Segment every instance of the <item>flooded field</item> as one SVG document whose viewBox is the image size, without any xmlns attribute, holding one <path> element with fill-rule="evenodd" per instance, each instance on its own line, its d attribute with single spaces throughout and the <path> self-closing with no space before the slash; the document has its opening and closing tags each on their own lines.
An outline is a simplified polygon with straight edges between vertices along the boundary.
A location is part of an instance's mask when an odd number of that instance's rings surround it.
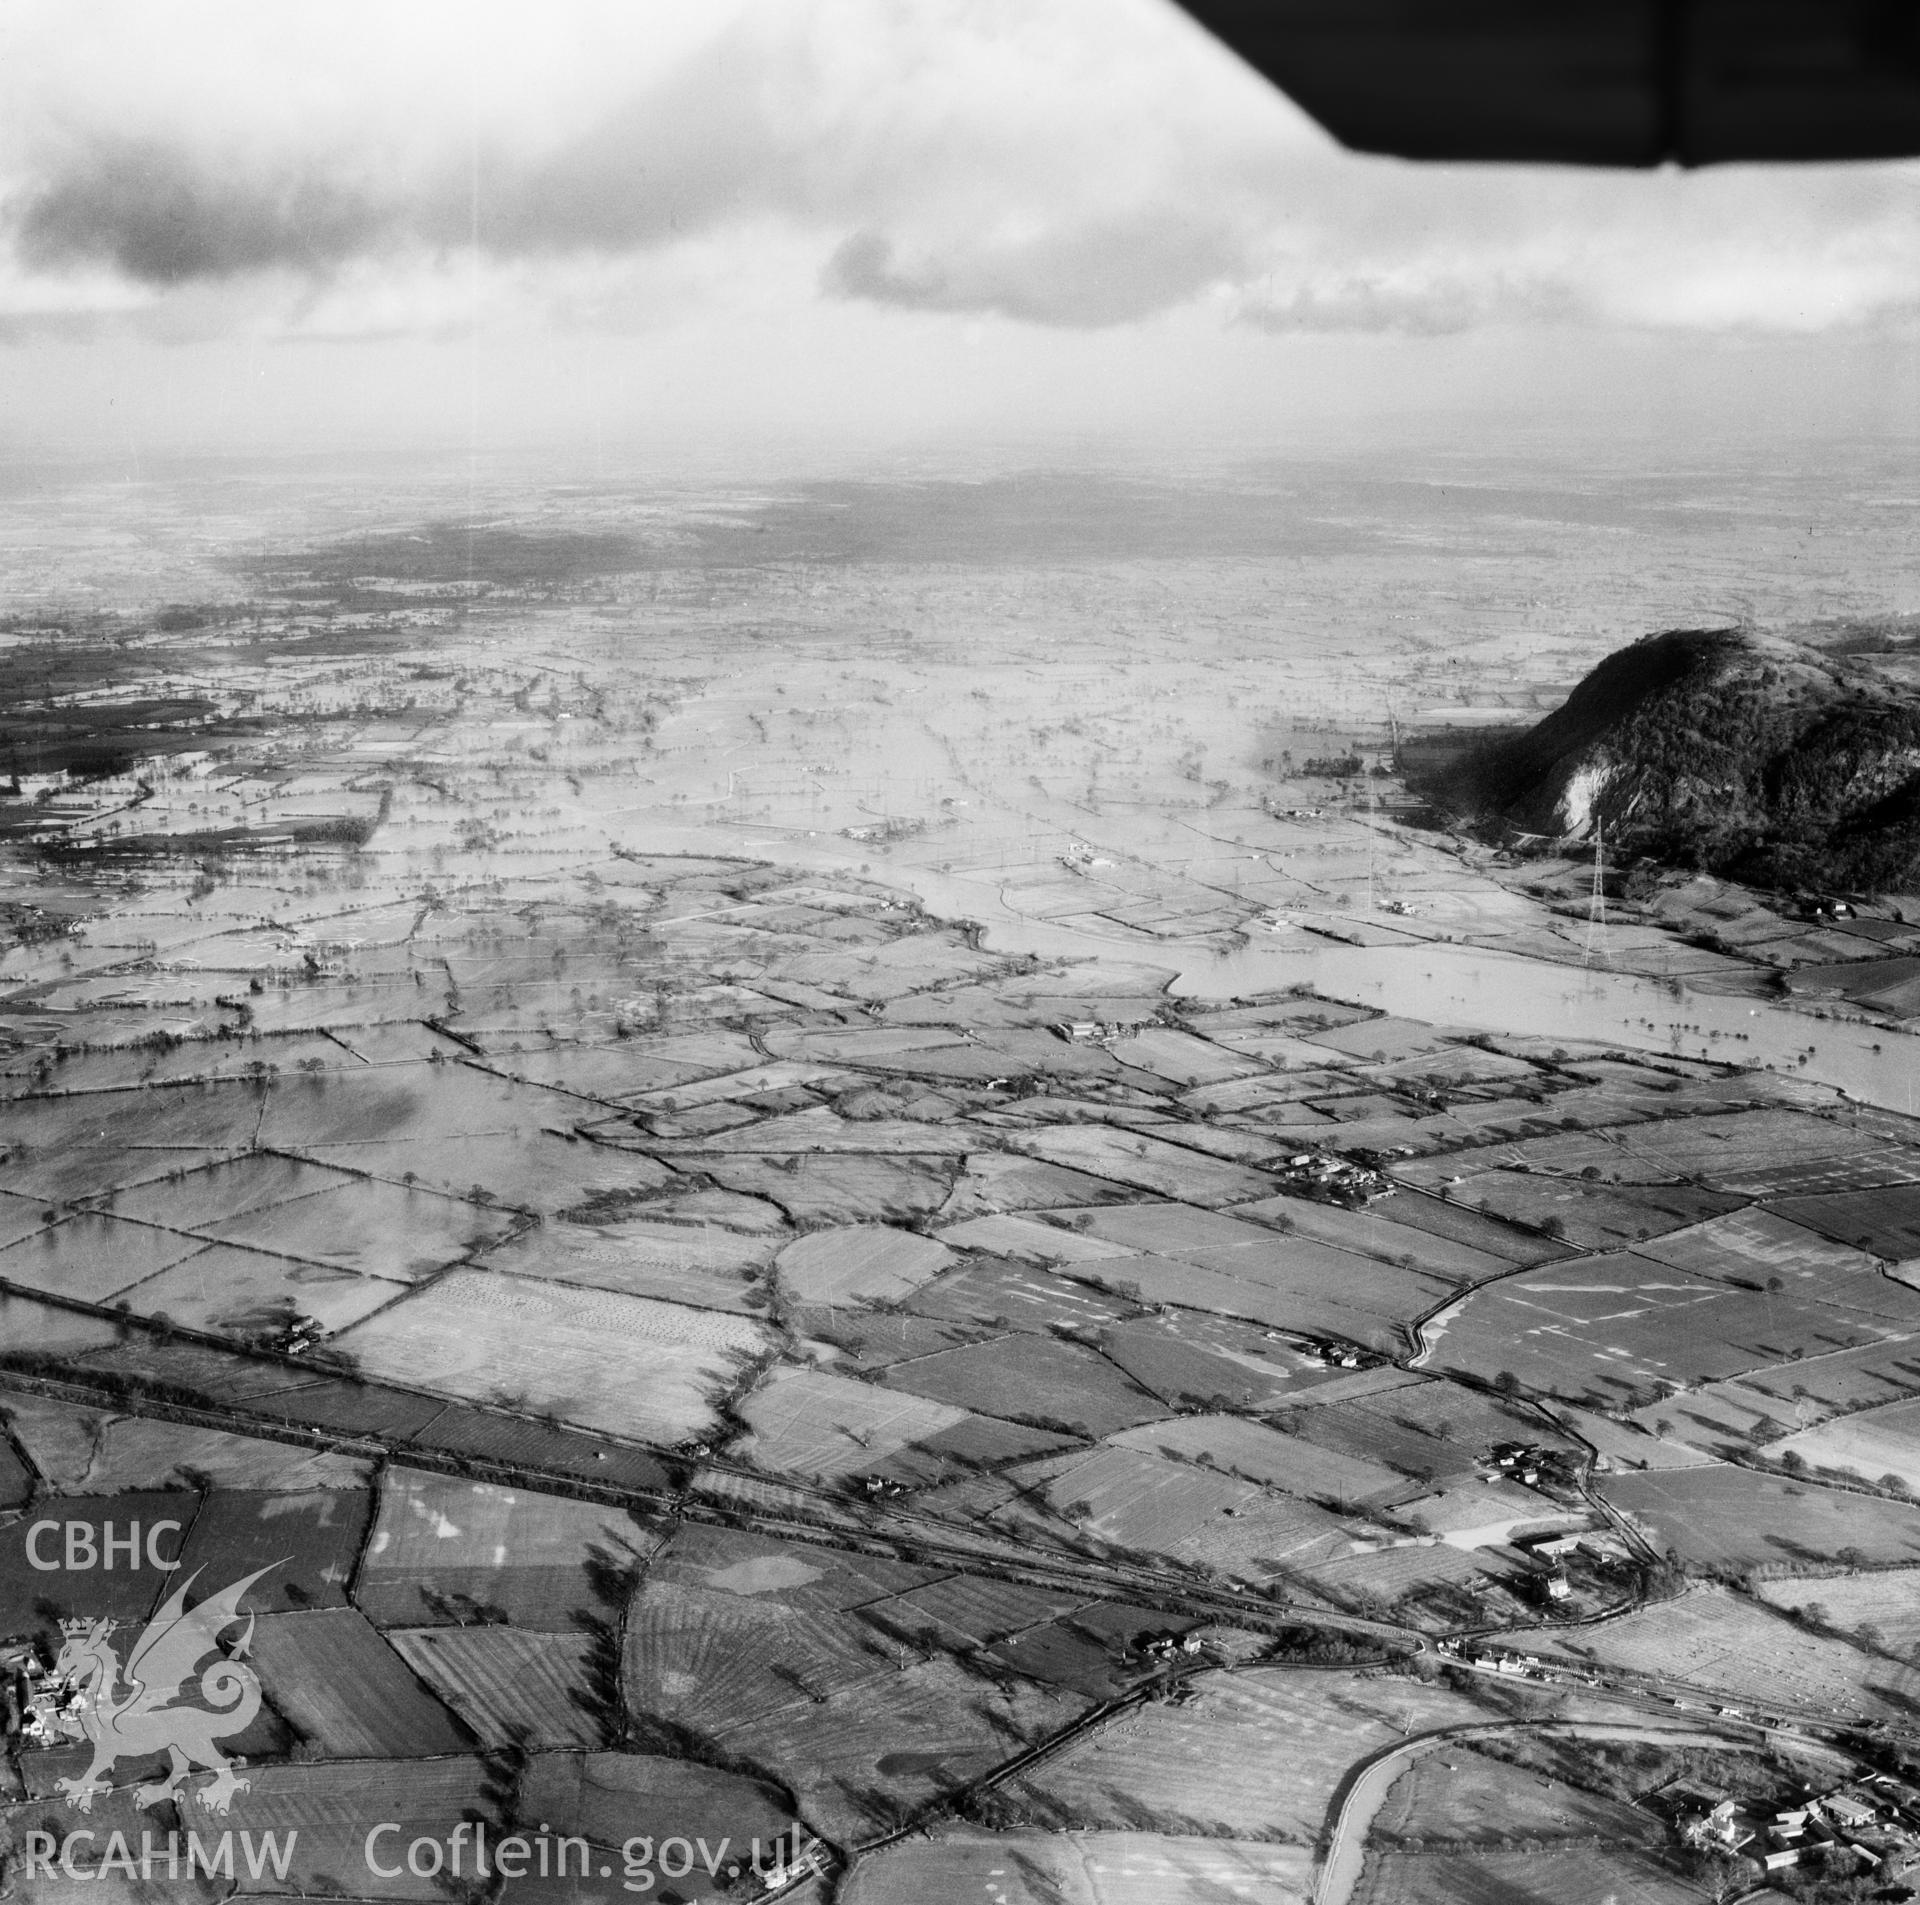
<svg viewBox="0 0 1920 1905">
<path fill-rule="evenodd" d="M 1911 1735 L 1906 1669 L 1858 1635 L 1801 1635 L 1781 1582 L 1912 1569 L 1920 1285 L 1912 1267 L 1916 1049 L 1893 988 L 1837 993 L 1820 976 L 1900 957 L 1910 898 L 1824 919 L 1675 870 L 1611 891 L 1579 855 L 1507 852 L 1448 832 L 1398 771 L 1407 735 L 1534 719 L 1619 641 L 1740 602 L 1788 623 L 1910 607 L 1904 545 L 1782 554 L 1780 521 L 1857 522 L 1880 477 L 1494 468 L 1459 457 L 1416 470 L 1305 464 L 1178 480 L 1045 476 L 744 487 L 402 484 L 375 505 L 350 484 L 69 487 L 3 542 L 6 779 L 0 792 L 0 1559 L 14 1708 L 5 1831 L 35 1832 L 86 1741 L 63 1621 L 166 1619 L 169 1570 L 47 1583 L 34 1541 L 159 1526 L 258 1629 L 252 1787 L 229 1796 L 236 1830 L 300 1832 L 302 1884 L 360 1897 L 346 1787 L 377 1778 L 407 1819 L 546 1817 L 615 1866 L 633 1818 L 669 1842 L 724 1817 L 794 1834 L 861 1899 L 1031 1863 L 1031 1896 L 1307 1896 L 1353 1767 L 1405 1736 L 1519 1722 L 1552 1698 L 1473 1662 L 1474 1635 L 1551 1633 L 1551 1667 L 1603 1723 L 1704 1688 L 1836 1752 Z M 1608 1866 L 1637 1897 L 1681 1895 L 1664 1826 Z M 132 520 L 198 525 L 149 569 L 111 554 Z M 1729 1665 L 1755 1634 L 1795 1669 L 1758 1688 Z M 1630 1649 L 1569 1638 L 1631 1608 Z M 1494 1843 L 1431 1854 L 1477 1872 L 1508 1869 Z M 749 1896 L 718 1868 L 681 1896 Z"/>
</svg>

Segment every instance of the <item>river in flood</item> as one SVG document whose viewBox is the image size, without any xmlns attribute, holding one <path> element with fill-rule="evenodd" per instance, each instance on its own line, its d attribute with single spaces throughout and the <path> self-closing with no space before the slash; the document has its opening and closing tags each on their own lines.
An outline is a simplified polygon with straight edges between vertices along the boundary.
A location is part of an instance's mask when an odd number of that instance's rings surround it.
<svg viewBox="0 0 1920 1905">
<path fill-rule="evenodd" d="M 1776 1070 L 1840 1089 L 1857 1101 L 1908 1114 L 1920 1113 L 1920 1038 L 1735 997 L 1693 991 L 1678 982 L 1609 970 L 1579 968 L 1448 942 L 1358 948 L 1305 933 L 1220 951 L 1196 944 L 1154 946 L 1029 919 L 997 907 L 982 918 L 982 887 L 915 866 L 886 869 L 939 914 L 979 919 L 991 951 L 1175 966 L 1174 995 L 1207 1000 L 1257 996 L 1297 986 L 1406 1017 L 1466 1030 L 1593 1041 L 1635 1050 Z"/>
</svg>

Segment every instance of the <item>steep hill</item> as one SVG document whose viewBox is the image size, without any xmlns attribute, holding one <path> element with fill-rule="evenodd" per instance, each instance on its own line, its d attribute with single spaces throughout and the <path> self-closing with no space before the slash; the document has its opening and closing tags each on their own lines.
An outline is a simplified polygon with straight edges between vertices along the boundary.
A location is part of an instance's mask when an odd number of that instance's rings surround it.
<svg viewBox="0 0 1920 1905">
<path fill-rule="evenodd" d="M 1609 846 L 1763 885 L 1920 892 L 1920 698 L 1838 655 L 1777 637 L 1720 629 L 1670 631 L 1646 637 L 1602 660 L 1556 712 L 1523 735 L 1487 750 L 1457 791 L 1479 815 L 1532 833 L 1586 839 L 1602 826 Z"/>
</svg>

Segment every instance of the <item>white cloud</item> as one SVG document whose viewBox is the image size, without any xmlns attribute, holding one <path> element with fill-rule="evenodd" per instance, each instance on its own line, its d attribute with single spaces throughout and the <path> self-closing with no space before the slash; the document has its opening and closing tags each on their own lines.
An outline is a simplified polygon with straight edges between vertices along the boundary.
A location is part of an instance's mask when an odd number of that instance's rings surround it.
<svg viewBox="0 0 1920 1905">
<path fill-rule="evenodd" d="M 1159 0 L 781 0 L 438 4 L 235 8 L 221 0 L 18 0 L 0 24 L 0 307 L 20 329 L 90 320 L 164 336 L 441 334 L 469 323 L 639 328 L 680 318 L 821 301 L 1074 330 L 1123 326 L 1213 298 L 1255 331 L 1440 334 L 1511 325 L 1801 332 L 1910 318 L 1920 277 L 1920 169 L 1903 165 L 1739 171 L 1690 177 L 1403 165 L 1344 153 Z"/>
</svg>

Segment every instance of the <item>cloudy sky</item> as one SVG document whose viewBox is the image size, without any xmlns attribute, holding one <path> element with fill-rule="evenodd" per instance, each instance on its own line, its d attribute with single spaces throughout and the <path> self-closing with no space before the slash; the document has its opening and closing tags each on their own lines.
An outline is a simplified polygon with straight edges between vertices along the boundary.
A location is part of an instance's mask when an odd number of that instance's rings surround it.
<svg viewBox="0 0 1920 1905">
<path fill-rule="evenodd" d="M 9 0 L 0 13 L 0 403 L 15 448 L 256 449 L 549 441 L 623 455 L 690 446 L 800 460 L 959 446 L 1227 446 L 1459 424 L 1801 433 L 1914 427 L 1920 318 L 1920 166 L 1736 168 L 1689 176 L 1407 165 L 1348 154 L 1160 0 L 330 0 Z"/>
</svg>

